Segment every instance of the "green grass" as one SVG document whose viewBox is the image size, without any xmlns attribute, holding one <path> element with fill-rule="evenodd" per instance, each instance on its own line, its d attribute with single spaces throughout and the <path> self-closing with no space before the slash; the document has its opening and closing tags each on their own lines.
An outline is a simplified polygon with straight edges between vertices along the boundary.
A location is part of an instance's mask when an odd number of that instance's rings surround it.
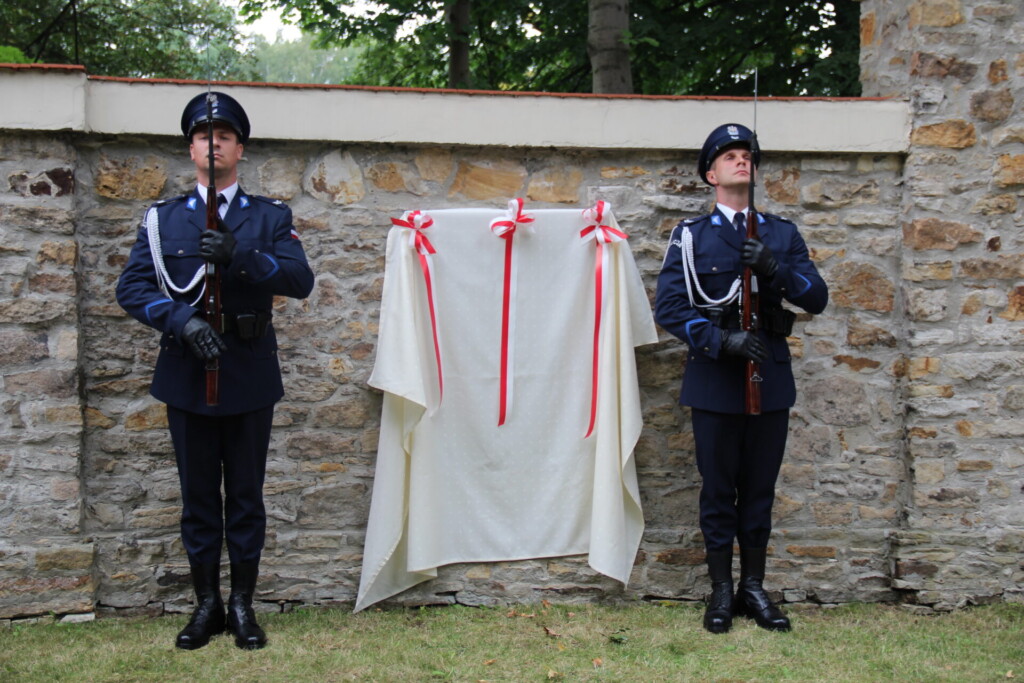
<svg viewBox="0 0 1024 683">
<path fill-rule="evenodd" d="M 918 616 L 890 606 L 856 605 L 834 609 L 790 609 L 795 631 L 785 634 L 766 632 L 741 618 L 730 634 L 715 636 L 702 631 L 700 605 L 662 606 L 645 604 L 628 607 L 580 606 L 521 606 L 513 608 L 439 608 L 372 610 L 355 615 L 341 610 L 309 610 L 260 617 L 271 641 L 265 650 L 249 652 L 236 649 L 229 635 L 216 638 L 209 646 L 193 652 L 175 650 L 172 640 L 186 620 L 183 616 L 152 619 L 108 619 L 82 624 L 33 624 L 0 629 L 0 680 L 5 681 L 791 681 L 1024 681 L 1024 605 L 993 605 L 934 616 Z"/>
</svg>

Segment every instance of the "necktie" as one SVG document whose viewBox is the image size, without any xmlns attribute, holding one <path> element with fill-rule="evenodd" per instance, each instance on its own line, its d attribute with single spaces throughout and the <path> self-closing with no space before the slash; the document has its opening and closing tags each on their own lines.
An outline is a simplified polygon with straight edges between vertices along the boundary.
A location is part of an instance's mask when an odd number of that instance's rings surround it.
<svg viewBox="0 0 1024 683">
<path fill-rule="evenodd" d="M 225 217 L 227 209 L 227 199 L 225 195 L 221 193 L 218 193 L 217 198 L 218 210 L 218 214 L 222 219 Z"/>
<path fill-rule="evenodd" d="M 745 214 L 741 212 L 737 212 L 734 216 L 734 225 L 737 230 L 741 236 L 746 236 L 745 218 Z"/>
</svg>

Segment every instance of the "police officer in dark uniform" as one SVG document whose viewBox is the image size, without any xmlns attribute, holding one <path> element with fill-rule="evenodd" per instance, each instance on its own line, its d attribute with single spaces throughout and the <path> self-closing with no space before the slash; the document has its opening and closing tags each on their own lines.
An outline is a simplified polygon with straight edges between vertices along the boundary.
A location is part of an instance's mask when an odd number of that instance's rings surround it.
<svg viewBox="0 0 1024 683">
<path fill-rule="evenodd" d="M 795 314 L 781 306 L 784 300 L 815 315 L 827 306 L 828 289 L 811 261 L 804 241 L 793 222 L 767 213 L 757 214 L 759 240 L 747 239 L 745 223 L 750 177 L 760 160 L 759 150 L 751 154 L 752 131 L 739 124 L 724 124 L 711 132 L 701 151 L 697 168 L 702 179 L 715 189 L 716 205 L 712 213 L 682 222 L 673 229 L 657 287 L 654 318 L 662 327 L 689 345 L 680 403 L 690 407 L 698 468 L 701 475 L 700 518 L 712 588 L 704 618 L 704 627 L 715 634 L 729 631 L 734 614 L 751 617 L 764 629 L 788 631 L 791 623 L 769 599 L 763 587 L 775 485 L 785 449 L 789 412 L 796 399 L 788 340 Z M 739 301 L 742 267 L 749 266 L 756 277 L 760 299 L 760 325 L 756 332 L 741 331 Z M 745 367 L 749 359 L 759 363 L 762 414 L 745 415 Z M 737 593 L 733 594 L 732 568 L 734 539 L 739 543 L 741 571 Z"/>
<path fill-rule="evenodd" d="M 311 293 L 314 277 L 293 224 L 291 210 L 280 201 L 245 193 L 237 184 L 237 169 L 250 133 L 250 123 L 240 103 L 224 93 L 214 93 L 212 142 L 209 133 L 206 93 L 189 101 L 180 120 L 199 183 L 193 192 L 154 204 L 146 214 L 117 287 L 117 301 L 132 317 L 162 333 L 150 394 L 167 405 L 167 416 L 178 468 L 183 500 L 181 531 L 196 595 L 196 607 L 188 625 L 177 635 L 176 646 L 187 650 L 202 647 L 216 634 L 230 629 L 239 648 L 261 649 L 267 640 L 253 613 L 252 604 L 267 521 L 262 492 L 274 405 L 284 395 L 271 310 L 274 295 L 304 299 Z M 221 273 L 222 333 L 216 333 L 202 311 L 205 263 L 214 263 Z M 214 148 L 213 172 L 219 196 L 220 231 L 206 230 L 206 190 L 209 183 L 208 147 Z M 211 406 L 206 402 L 205 363 L 213 358 L 219 361 L 219 402 Z M 225 537 L 229 555 L 231 588 L 226 613 L 220 590 L 220 557 Z"/>
</svg>

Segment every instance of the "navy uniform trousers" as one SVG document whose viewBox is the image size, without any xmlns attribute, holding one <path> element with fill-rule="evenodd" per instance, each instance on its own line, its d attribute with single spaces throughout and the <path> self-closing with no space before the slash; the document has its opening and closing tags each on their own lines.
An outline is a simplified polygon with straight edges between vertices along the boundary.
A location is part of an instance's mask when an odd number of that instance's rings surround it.
<svg viewBox="0 0 1024 683">
<path fill-rule="evenodd" d="M 709 298 L 722 299 L 741 272 L 740 254 L 743 237 L 717 209 L 714 213 L 681 222 L 673 230 L 658 281 L 654 316 L 659 325 L 689 345 L 679 404 L 690 407 L 698 468 L 703 481 L 700 497 L 700 524 L 707 551 L 731 550 L 734 540 L 749 548 L 766 548 L 770 534 L 775 485 L 785 450 L 789 412 L 796 395 L 788 343 L 783 335 L 757 331 L 769 351 L 769 358 L 760 364 L 762 415 L 745 415 L 745 360 L 721 353 L 721 325 L 735 329 L 735 325 L 713 321 L 700 294 L 694 290 L 692 305 L 684 271 L 684 231 L 690 232 L 694 265 L 701 289 Z M 771 250 L 780 266 L 772 279 L 758 277 L 761 310 L 780 309 L 784 300 L 813 314 L 823 311 L 828 301 L 828 289 L 810 259 L 806 245 L 793 222 L 768 214 L 759 214 L 758 234 L 762 242 Z"/>
<path fill-rule="evenodd" d="M 227 323 L 222 337 L 228 348 L 220 357 L 218 406 L 205 405 L 205 365 L 182 343 L 181 332 L 188 319 L 200 313 L 195 302 L 203 283 L 184 293 L 160 288 L 148 221 L 144 220 L 117 286 L 117 301 L 131 316 L 163 333 L 150 394 L 167 405 L 168 422 L 177 462 L 183 502 L 181 529 L 183 544 L 193 563 L 218 563 L 225 538 L 231 563 L 258 562 L 264 544 L 266 520 L 262 491 L 274 406 L 283 394 L 275 332 L 271 320 L 273 296 L 304 298 L 311 293 L 314 281 L 288 207 L 281 202 L 246 194 L 239 188 L 223 220 L 238 242 L 231 264 L 220 266 L 222 306 Z M 184 288 L 205 263 L 199 256 L 199 238 L 205 227 L 205 204 L 195 191 L 151 206 L 158 218 L 159 248 L 168 277 L 177 287 Z M 234 323 L 241 316 L 258 316 L 263 323 L 254 335 L 239 336 Z"/>
</svg>

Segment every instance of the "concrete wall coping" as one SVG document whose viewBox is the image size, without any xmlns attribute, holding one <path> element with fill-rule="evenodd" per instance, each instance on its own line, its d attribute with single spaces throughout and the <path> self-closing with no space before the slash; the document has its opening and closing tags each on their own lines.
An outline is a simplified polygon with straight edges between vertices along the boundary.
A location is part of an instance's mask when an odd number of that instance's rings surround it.
<svg viewBox="0 0 1024 683">
<path fill-rule="evenodd" d="M 212 86 L 239 99 L 248 111 L 255 139 L 520 147 L 548 147 L 594 149 L 699 149 L 710 129 L 726 121 L 754 125 L 753 98 L 567 94 L 218 82 Z M 29 130 L 69 130 L 97 134 L 132 135 L 170 135 L 179 130 L 181 110 L 190 97 L 206 89 L 206 82 L 160 79 L 131 79 L 89 76 L 81 67 L 62 65 L 0 65 L 0 92 L 4 93 L 5 106 L 0 110 L 0 129 Z M 907 101 L 881 98 L 760 98 L 757 109 L 758 136 L 766 149 L 805 152 L 902 153 L 908 149 L 912 115 Z"/>
</svg>

